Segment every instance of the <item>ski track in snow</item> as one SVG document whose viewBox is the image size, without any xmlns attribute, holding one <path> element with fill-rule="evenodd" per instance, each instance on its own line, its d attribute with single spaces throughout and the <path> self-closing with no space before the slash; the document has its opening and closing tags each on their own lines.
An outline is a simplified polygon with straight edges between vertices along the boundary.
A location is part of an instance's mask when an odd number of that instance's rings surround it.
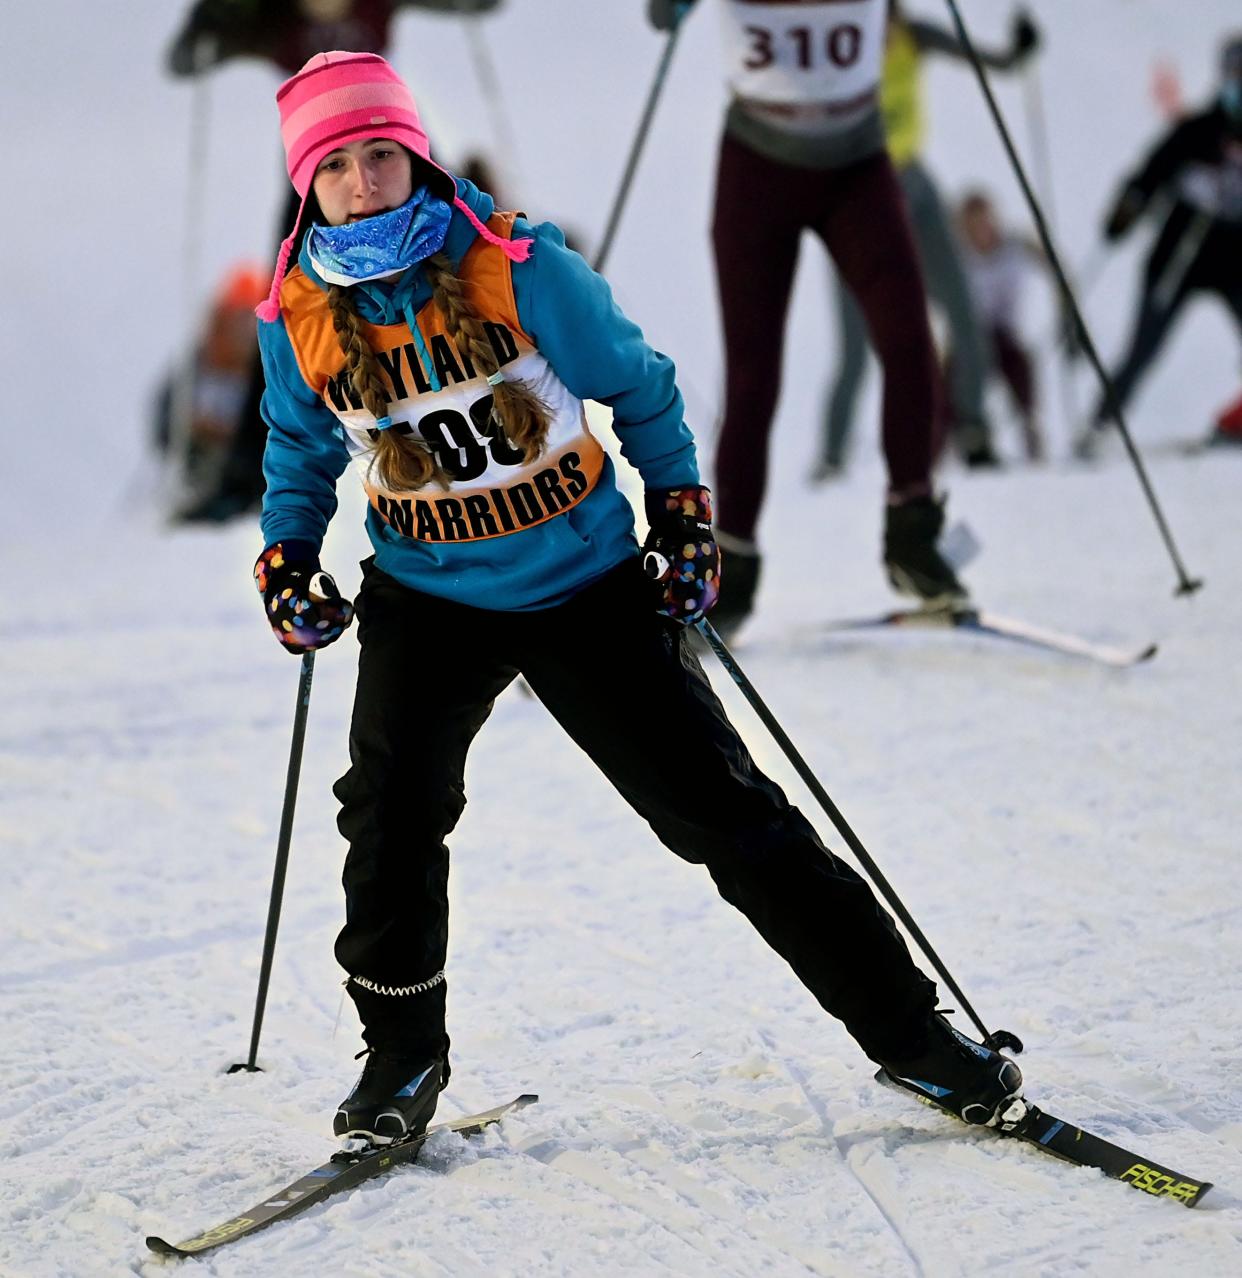
<svg viewBox="0 0 1242 1278">
<path fill-rule="evenodd" d="M 1199 596 L 1173 600 L 1174 578 L 1125 460 L 982 475 L 946 469 L 951 517 L 967 518 L 986 548 L 967 575 L 985 608 L 1111 644 L 1161 643 L 1154 662 L 1123 672 L 960 634 L 814 635 L 815 623 L 892 607 L 877 568 L 883 477 L 863 428 L 848 481 L 814 491 L 805 485 L 826 373 L 825 269 L 809 247 L 795 292 L 762 539 L 766 556 L 758 613 L 736 655 L 988 1022 L 1018 1032 L 1033 1100 L 1135 1151 L 1217 1184 L 1193 1213 L 942 1117 L 874 1084 L 870 1065 L 695 869 L 667 854 L 530 698 L 503 695 L 470 758 L 468 808 L 453 838 L 450 1010 L 455 1069 L 442 1119 L 537 1090 L 542 1100 L 478 1137 L 436 1136 L 418 1163 L 192 1263 L 150 1257 L 143 1236 L 185 1237 L 255 1203 L 327 1157 L 331 1112 L 356 1075 L 357 1029 L 331 951 L 342 914 L 332 781 L 343 771 L 356 644 L 349 637 L 318 660 L 288 882 L 257 1074 L 224 1074 L 247 1050 L 298 675 L 265 631 L 248 575 L 259 541 L 253 526 L 171 532 L 157 526 L 142 403 L 193 320 L 178 299 L 180 212 L 152 219 L 151 191 L 184 192 L 189 92 L 158 79 L 176 8 L 142 0 L 122 31 L 108 7 L 49 2 L 10 14 L 0 95 L 16 121 L 24 173 L 64 156 L 48 134 L 74 137 L 73 190 L 22 205 L 9 291 L 24 304 L 1 520 L 8 608 L 0 621 L 0 844 L 5 968 L 0 984 L 0 1278 L 199 1275 L 750 1275 L 908 1278 L 1242 1274 L 1238 840 L 1238 644 L 1242 615 L 1236 515 L 1242 456 L 1177 452 L 1236 390 L 1236 336 L 1208 304 L 1195 303 L 1130 416 Z M 619 298 L 678 364 L 707 459 L 721 369 L 707 234 L 715 142 L 723 93 L 711 17 L 688 24 L 611 265 Z M 1198 101 L 1217 32 L 1237 23 L 1232 0 L 1198 0 L 1199 22 L 1167 23 L 1157 0 L 1045 0 L 1048 56 L 1040 63 L 1067 258 L 1086 261 L 1115 180 L 1157 133 L 1146 82 L 1154 58 L 1171 57 Z M 544 101 L 551 30 L 576 107 L 529 118 L 512 177 L 535 214 L 601 227 L 658 43 L 634 14 L 562 0 L 511 0 L 487 28 L 505 58 L 507 92 Z M 241 251 L 266 256 L 277 197 L 270 72 L 241 63 L 213 78 L 201 290 Z M 983 178 L 1016 226 L 1026 221 L 968 72 L 931 63 L 929 159 L 950 195 Z M 403 15 L 396 60 L 417 78 L 436 136 L 459 148 L 486 141 L 486 112 L 458 83 L 469 50 L 457 23 Z M 1116 250 L 1085 302 L 1106 357 L 1124 341 L 1144 232 Z M 756 756 L 838 849 L 842 844 L 725 676 L 708 671 Z M 349 476 L 323 556 L 347 590 L 367 549 Z M 72 362 L 46 339 L 106 262 L 126 287 L 105 289 Z M 1053 450 L 1062 456 L 1074 423 L 1059 416 L 1058 370 L 1045 353 L 1040 365 Z M 144 182 L 120 181 L 117 138 L 146 140 Z M 1003 38 L 1005 6 L 962 4 L 981 39 Z M 48 101 L 41 47 L 49 46 L 73 91 Z M 1020 85 L 995 81 L 1023 148 Z M 1047 290 L 1032 282 L 1031 333 L 1051 327 Z M 118 51 L 131 61 L 133 93 L 115 93 Z M 860 407 L 869 424 L 878 406 L 873 373 Z M 1085 412 L 1091 385 L 1080 369 L 1071 390 Z"/>
</svg>

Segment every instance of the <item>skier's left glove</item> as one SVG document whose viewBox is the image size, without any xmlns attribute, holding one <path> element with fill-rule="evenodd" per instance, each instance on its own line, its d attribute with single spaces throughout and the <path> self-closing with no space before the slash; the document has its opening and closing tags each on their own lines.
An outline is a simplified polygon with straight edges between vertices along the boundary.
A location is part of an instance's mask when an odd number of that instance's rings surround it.
<svg viewBox="0 0 1242 1278">
<path fill-rule="evenodd" d="M 1145 197 L 1140 189 L 1130 183 L 1121 193 L 1107 216 L 1103 230 L 1104 238 L 1111 243 L 1121 239 L 1140 217 L 1145 208 Z"/>
<path fill-rule="evenodd" d="M 353 621 L 354 606 L 342 597 L 333 579 L 320 570 L 318 559 L 310 546 L 292 542 L 274 544 L 263 551 L 253 567 L 256 586 L 263 598 L 268 621 L 275 636 L 285 649 L 295 654 L 324 647 L 336 640 Z"/>
<path fill-rule="evenodd" d="M 711 526 L 711 499 L 709 490 L 700 486 L 648 491 L 645 495 L 645 507 L 650 530 L 641 550 L 645 574 L 662 587 L 657 610 L 684 624 L 696 623 L 718 600 L 720 584 L 720 557 Z"/>
</svg>

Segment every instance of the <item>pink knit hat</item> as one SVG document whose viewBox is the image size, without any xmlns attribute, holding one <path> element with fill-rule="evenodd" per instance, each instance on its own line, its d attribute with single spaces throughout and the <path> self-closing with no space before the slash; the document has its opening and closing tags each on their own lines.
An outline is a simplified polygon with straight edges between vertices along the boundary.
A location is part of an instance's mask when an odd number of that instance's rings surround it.
<svg viewBox="0 0 1242 1278">
<path fill-rule="evenodd" d="M 485 239 L 499 244 L 514 261 L 529 257 L 530 241 L 504 240 L 494 235 L 457 196 L 453 177 L 431 159 L 429 142 L 408 87 L 384 57 L 370 53 L 333 51 L 316 54 L 294 75 L 281 85 L 276 95 L 289 176 L 302 201 L 292 232 L 281 244 L 269 298 L 255 310 L 260 319 L 271 321 L 278 317 L 280 288 L 317 167 L 326 155 L 349 142 L 372 137 L 385 137 L 401 144 L 428 166 L 427 183 L 435 194 L 457 206 Z"/>
</svg>

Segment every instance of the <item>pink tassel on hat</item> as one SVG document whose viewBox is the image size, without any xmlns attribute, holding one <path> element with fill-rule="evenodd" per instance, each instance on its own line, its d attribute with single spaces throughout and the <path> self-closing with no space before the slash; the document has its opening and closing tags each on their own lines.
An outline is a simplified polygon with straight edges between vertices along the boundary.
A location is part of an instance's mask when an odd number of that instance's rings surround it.
<svg viewBox="0 0 1242 1278">
<path fill-rule="evenodd" d="M 463 213 L 474 228 L 485 241 L 499 248 L 512 262 L 523 262 L 529 259 L 535 241 L 529 237 L 518 240 L 506 239 L 496 234 L 481 221 L 467 203 L 459 197 L 455 197 L 454 206 Z"/>
<path fill-rule="evenodd" d="M 286 273 L 288 261 L 296 238 L 296 230 L 282 241 L 276 263 L 271 287 L 267 299 L 255 308 L 255 314 L 261 321 L 273 322 L 280 316 L 280 305 L 279 300 L 281 287 Z"/>
</svg>

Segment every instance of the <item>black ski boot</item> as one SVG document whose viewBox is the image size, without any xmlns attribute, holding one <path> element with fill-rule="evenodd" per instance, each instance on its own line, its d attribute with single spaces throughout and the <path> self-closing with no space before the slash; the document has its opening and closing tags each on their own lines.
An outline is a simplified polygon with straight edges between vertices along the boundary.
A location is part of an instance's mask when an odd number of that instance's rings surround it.
<svg viewBox="0 0 1242 1278">
<path fill-rule="evenodd" d="M 439 1056 L 430 1059 L 394 1052 L 368 1050 L 362 1073 L 349 1095 L 340 1105 L 333 1122 L 334 1134 L 343 1140 L 358 1139 L 374 1145 L 385 1145 L 422 1135 L 434 1114 L 438 1096 L 444 1085 L 444 1066 Z"/>
<path fill-rule="evenodd" d="M 756 544 L 717 530 L 716 539 L 720 554 L 720 592 L 717 602 L 708 615 L 708 619 L 725 642 L 731 640 L 751 613 L 759 579 L 761 560 Z"/>
<path fill-rule="evenodd" d="M 943 501 L 929 496 L 917 496 L 886 507 L 884 539 L 884 562 L 890 582 L 898 592 L 916 596 L 927 608 L 951 608 L 967 605 L 968 593 L 938 549 L 937 543 L 944 524 Z"/>
<path fill-rule="evenodd" d="M 1009 1114 L 1016 1122 L 1026 1110 L 1017 1097 L 1023 1081 L 1021 1071 L 1014 1061 L 969 1038 L 952 1027 L 941 1012 L 934 1012 L 929 1020 L 923 1040 L 910 1055 L 882 1061 L 883 1073 L 895 1084 L 975 1125 L 994 1126 L 1006 1122 Z"/>
<path fill-rule="evenodd" d="M 1001 462 L 994 450 L 989 423 L 980 419 L 963 419 L 949 424 L 949 433 L 954 440 L 959 454 L 964 464 L 971 469 L 1001 469 Z"/>
</svg>

